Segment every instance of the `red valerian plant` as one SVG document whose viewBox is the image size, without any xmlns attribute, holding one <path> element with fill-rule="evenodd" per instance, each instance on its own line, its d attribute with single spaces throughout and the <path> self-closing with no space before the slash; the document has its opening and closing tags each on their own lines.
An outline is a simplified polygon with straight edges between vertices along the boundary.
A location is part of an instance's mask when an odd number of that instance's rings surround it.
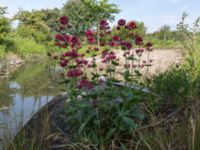
<svg viewBox="0 0 200 150">
<path fill-rule="evenodd" d="M 146 76 L 152 61 L 150 58 L 150 52 L 153 50 L 150 42 L 145 43 L 142 37 L 135 33 L 135 29 L 137 29 L 137 23 L 133 21 L 128 22 L 124 19 L 120 19 L 117 26 L 112 29 L 107 21 L 103 19 L 99 21 L 99 32 L 95 32 L 92 28 L 86 30 L 84 35 L 86 40 L 89 45 L 85 53 L 91 53 L 93 58 L 86 58 L 84 53 L 80 53 L 79 51 L 82 45 L 80 38 L 76 35 L 72 35 L 67 32 L 73 29 L 73 25 L 71 25 L 67 16 L 60 17 L 60 25 L 58 32 L 55 36 L 55 45 L 61 48 L 64 52 L 60 55 L 59 60 L 60 65 L 63 69 L 64 73 L 62 76 L 68 88 L 68 100 L 66 104 L 68 106 L 66 111 L 67 115 L 72 115 L 72 120 L 67 122 L 77 133 L 74 134 L 93 142 L 97 143 L 97 145 L 108 144 L 113 137 L 126 134 L 128 135 L 132 135 L 132 131 L 139 125 L 138 119 L 143 120 L 143 115 L 137 105 L 140 99 L 138 99 L 133 90 L 128 87 L 137 83 L 142 75 L 141 71 L 146 67 Z M 124 88 L 120 89 L 113 85 L 117 82 L 122 81 L 126 83 Z M 123 50 L 123 56 L 118 56 L 116 49 L 120 49 Z M 142 56 L 144 52 L 147 52 L 147 59 L 142 60 Z M 101 50 L 101 56 L 95 57 L 96 52 Z M 125 64 L 120 64 L 120 59 L 124 59 Z M 99 37 L 99 46 L 97 46 L 97 37 Z M 76 137 L 75 138 L 80 139 L 80 137 Z M 135 121 L 134 118 L 138 118 Z"/>
</svg>

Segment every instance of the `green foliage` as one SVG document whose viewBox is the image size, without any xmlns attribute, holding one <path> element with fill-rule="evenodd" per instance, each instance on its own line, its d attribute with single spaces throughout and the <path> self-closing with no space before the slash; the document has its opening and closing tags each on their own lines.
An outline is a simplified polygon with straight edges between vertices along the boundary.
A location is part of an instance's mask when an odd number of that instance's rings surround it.
<svg viewBox="0 0 200 150">
<path fill-rule="evenodd" d="M 117 87 L 112 87 L 112 90 L 110 90 L 109 84 L 103 89 L 97 87 L 96 91 L 97 92 L 93 91 L 87 95 L 78 95 L 83 98 L 76 101 L 70 101 L 66 103 L 66 115 L 70 117 L 66 121 L 66 125 L 70 125 L 71 130 L 75 138 L 79 141 L 83 143 L 92 143 L 96 145 L 101 145 L 101 146 L 105 145 L 110 144 L 111 139 L 123 139 L 123 137 L 131 136 L 134 129 L 138 127 L 140 121 L 144 119 L 144 115 L 138 106 L 138 102 L 140 102 L 142 98 L 146 94 L 142 93 L 137 93 L 132 90 L 128 88 L 124 89 L 124 88 L 120 89 Z M 96 101 L 94 97 L 99 96 L 97 95 L 101 95 L 101 98 Z"/>
<path fill-rule="evenodd" d="M 0 5 L 0 17 L 3 17 L 7 12 L 7 7 L 1 7 Z"/>
<path fill-rule="evenodd" d="M 60 15 L 60 11 L 58 9 L 54 9 L 50 10 L 51 9 L 44 10 L 44 9 L 42 10 L 24 11 L 19 11 L 14 17 L 15 20 L 19 20 L 19 25 L 17 28 L 17 34 L 21 36 L 26 38 L 30 38 L 34 39 L 37 43 L 42 43 L 40 44 L 48 45 L 52 35 L 51 31 L 54 30 L 55 30 L 55 23 Z"/>
<path fill-rule="evenodd" d="M 34 54 L 45 54 L 46 52 L 46 47 L 42 45 L 37 43 L 33 40 L 32 39 L 24 38 L 17 36 L 13 38 L 14 41 L 16 45 L 16 49 L 15 52 L 21 56 L 23 57 L 27 55 Z"/>
<path fill-rule="evenodd" d="M 177 68 L 173 67 L 163 73 L 161 73 L 153 77 L 153 80 L 151 86 L 153 91 L 162 96 L 162 98 L 168 101 L 167 103 L 174 104 L 183 104 L 187 98 L 190 93 L 191 95 L 192 87 L 192 79 L 189 70 L 182 68 L 184 67 Z"/>
<path fill-rule="evenodd" d="M 70 0 L 64 5 L 63 10 L 63 14 L 69 17 L 70 21 L 73 25 L 73 27 L 74 29 L 72 34 L 81 35 L 83 35 L 86 29 L 90 28 L 97 27 L 97 23 L 98 23 L 100 19 L 106 19 L 111 21 L 114 20 L 114 14 L 118 13 L 119 11 L 119 10 L 116 5 L 108 3 L 108 0 L 103 0 L 99 1 L 93 0 Z"/>
<path fill-rule="evenodd" d="M 0 45 L 0 58 L 3 58 L 5 54 L 5 46 L 4 45 Z"/>
<path fill-rule="evenodd" d="M 168 49 L 179 48 L 180 47 L 180 43 L 178 41 L 172 40 L 168 40 L 164 41 L 166 40 L 152 39 L 152 43 L 154 48 L 157 49 Z"/>
<path fill-rule="evenodd" d="M 0 34 L 4 34 L 10 32 L 11 28 L 10 27 L 10 23 L 8 19 L 4 17 L 1 17 L 0 20 Z"/>
<path fill-rule="evenodd" d="M 0 52 L 1 54 L 0 55 L 4 56 L 3 55 L 4 53 L 9 51 L 13 51 L 15 48 L 15 44 L 11 37 L 9 36 L 11 32 L 10 20 L 8 18 L 4 17 L 4 15 L 6 12 L 7 8 L 5 7 L 1 8 L 3 7 L 0 7 L 0 46 L 1 44 Z"/>
</svg>

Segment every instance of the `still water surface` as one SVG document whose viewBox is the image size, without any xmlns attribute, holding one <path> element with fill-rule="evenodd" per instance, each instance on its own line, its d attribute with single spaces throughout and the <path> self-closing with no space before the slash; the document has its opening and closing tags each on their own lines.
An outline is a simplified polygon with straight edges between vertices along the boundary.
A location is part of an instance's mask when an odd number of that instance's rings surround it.
<svg viewBox="0 0 200 150">
<path fill-rule="evenodd" d="M 14 135 L 31 117 L 36 112 L 49 101 L 60 92 L 63 87 L 60 86 L 57 81 L 57 74 L 54 68 L 50 66 L 49 62 L 39 62 L 37 63 L 33 63 L 25 65 L 21 68 L 15 73 L 13 75 L 9 80 L 5 81 L 0 81 L 0 142 L 4 141 L 5 138 L 8 139 Z"/>
</svg>

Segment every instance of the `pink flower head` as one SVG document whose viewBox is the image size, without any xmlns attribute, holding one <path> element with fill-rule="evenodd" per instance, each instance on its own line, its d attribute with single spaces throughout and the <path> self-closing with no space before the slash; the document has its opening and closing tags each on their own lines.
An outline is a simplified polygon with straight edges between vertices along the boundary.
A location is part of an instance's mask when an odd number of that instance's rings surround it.
<svg viewBox="0 0 200 150">
<path fill-rule="evenodd" d="M 73 37 L 72 35 L 71 42 L 71 43 L 76 45 L 77 44 L 79 43 L 79 38 L 78 37 L 74 35 Z"/>
<path fill-rule="evenodd" d="M 121 42 L 121 47 L 122 45 L 123 49 L 130 50 L 132 48 L 132 44 L 129 42 Z"/>
<path fill-rule="evenodd" d="M 135 38 L 135 44 L 138 45 L 142 45 L 143 44 L 143 40 L 141 36 L 136 35 Z"/>
<path fill-rule="evenodd" d="M 62 67 L 66 67 L 68 63 L 68 60 L 62 60 L 60 63 L 61 68 Z"/>
<path fill-rule="evenodd" d="M 148 47 L 152 47 L 153 46 L 151 42 L 148 42 L 148 44 L 147 42 L 145 46 Z"/>
<path fill-rule="evenodd" d="M 71 78 L 76 78 L 82 75 L 82 71 L 79 69 L 72 69 L 67 72 L 67 76 Z"/>
<path fill-rule="evenodd" d="M 90 36 L 94 36 L 94 31 L 91 29 L 87 29 L 85 33 L 85 34 L 87 37 Z"/>
<path fill-rule="evenodd" d="M 68 17 L 64 16 L 63 16 L 61 17 L 60 18 L 60 22 L 61 24 L 66 25 L 70 22 L 69 21 Z"/>
<path fill-rule="evenodd" d="M 115 46 L 115 42 L 109 42 L 109 44 L 112 48 L 113 47 Z"/>
<path fill-rule="evenodd" d="M 152 43 L 149 42 L 145 44 L 146 50 L 148 51 L 152 51 L 153 50 L 152 45 L 153 47 Z"/>
<path fill-rule="evenodd" d="M 95 86 L 86 79 L 82 79 L 79 83 L 78 88 L 83 89 L 81 88 L 93 89 L 94 87 Z"/>
<path fill-rule="evenodd" d="M 130 50 L 132 48 L 132 44 L 130 42 L 126 42 L 125 47 L 128 49 L 126 50 Z"/>
<path fill-rule="evenodd" d="M 66 34 L 64 37 L 66 41 L 66 42 L 70 43 L 71 41 L 71 36 Z"/>
<path fill-rule="evenodd" d="M 124 26 L 126 24 L 126 20 L 122 19 L 121 18 L 118 22 L 119 27 L 120 26 Z"/>
<path fill-rule="evenodd" d="M 63 35 L 59 34 L 56 34 L 55 37 L 55 39 L 63 42 L 65 41 L 65 37 L 64 39 Z"/>
<path fill-rule="evenodd" d="M 105 46 L 105 42 L 100 42 L 100 46 Z"/>
<path fill-rule="evenodd" d="M 130 21 L 127 25 L 127 29 L 132 30 L 137 28 L 137 25 L 135 21 Z"/>
<path fill-rule="evenodd" d="M 120 41 L 120 36 L 116 35 L 112 37 L 112 40 L 115 41 Z"/>
<path fill-rule="evenodd" d="M 74 50 L 70 51 L 64 53 L 64 57 L 71 57 L 73 59 L 78 57 L 78 53 Z"/>
<path fill-rule="evenodd" d="M 88 38 L 87 39 L 90 44 L 92 44 L 96 43 L 96 38 L 93 36 L 88 36 Z"/>
<path fill-rule="evenodd" d="M 106 50 L 102 51 L 102 56 L 100 57 L 105 58 L 107 56 L 108 52 L 109 51 Z"/>
<path fill-rule="evenodd" d="M 140 57 L 141 57 L 143 52 L 144 52 L 144 49 L 140 48 L 138 49 L 136 49 L 136 54 Z"/>
<path fill-rule="evenodd" d="M 100 30 L 106 30 L 108 27 L 108 22 L 107 21 L 103 19 L 104 20 L 101 20 L 99 24 L 100 24 Z"/>
<path fill-rule="evenodd" d="M 110 61 L 116 59 L 116 54 L 114 52 L 110 52 L 107 56 L 107 61 Z"/>
<path fill-rule="evenodd" d="M 77 66 L 78 65 L 87 65 L 88 63 L 88 61 L 83 59 L 79 60 L 81 59 L 76 59 Z"/>
</svg>

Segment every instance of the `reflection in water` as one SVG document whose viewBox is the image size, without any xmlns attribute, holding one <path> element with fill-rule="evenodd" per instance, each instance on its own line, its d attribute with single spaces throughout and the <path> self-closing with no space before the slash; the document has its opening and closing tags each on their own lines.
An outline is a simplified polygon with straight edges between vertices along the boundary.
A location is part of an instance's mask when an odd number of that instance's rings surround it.
<svg viewBox="0 0 200 150">
<path fill-rule="evenodd" d="M 55 77 L 55 71 L 50 70 L 48 62 L 40 63 L 26 65 L 14 74 L 10 81 L 5 81 L 0 83 L 0 108 L 4 108 L 8 107 L 10 109 L 0 109 L 0 139 L 4 138 L 12 133 L 12 135 L 25 123 L 26 123 L 37 110 L 43 106 L 56 95 L 59 93 L 61 87 L 54 81 L 52 81 L 52 77 Z"/>
</svg>

